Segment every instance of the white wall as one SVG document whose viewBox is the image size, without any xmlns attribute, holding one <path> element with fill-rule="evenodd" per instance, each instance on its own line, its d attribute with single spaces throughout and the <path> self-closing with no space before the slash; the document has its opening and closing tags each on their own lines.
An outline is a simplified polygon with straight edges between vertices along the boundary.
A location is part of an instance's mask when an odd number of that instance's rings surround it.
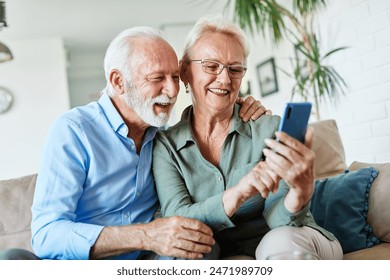
<svg viewBox="0 0 390 280">
<path fill-rule="evenodd" d="M 347 45 L 348 49 L 337 54 L 329 61 L 343 77 L 348 85 L 348 92 L 336 105 L 321 103 L 321 119 L 336 119 L 338 123 L 343 142 L 346 149 L 347 162 L 357 161 L 374 162 L 390 162 L 390 0 L 329 0 L 326 9 L 321 11 L 319 15 L 320 42 L 325 51 Z M 278 67 L 291 70 L 289 59 L 294 53 L 291 45 L 283 43 L 276 47 L 257 35 L 253 40 L 250 60 L 251 72 L 251 81 L 253 85 L 255 97 L 260 98 L 257 79 L 254 74 L 256 64 L 274 55 Z M 261 99 L 264 104 L 278 114 L 282 112 L 283 105 L 290 99 L 292 80 L 279 70 L 278 75 L 280 89 L 279 92 Z"/>
<path fill-rule="evenodd" d="M 68 75 L 69 85 L 70 103 L 71 107 L 80 106 L 99 99 L 101 91 L 102 91 L 106 84 L 104 74 L 103 63 L 105 52 L 105 50 L 93 50 L 89 51 L 71 52 L 68 57 Z"/>
<path fill-rule="evenodd" d="M 0 179 L 7 179 L 30 174 L 38 172 L 41 148 L 49 127 L 55 118 L 69 108 L 69 103 L 65 57 L 62 39 L 38 39 L 32 40 L 4 41 L 13 52 L 15 59 L 9 62 L 0 64 L 0 85 L 6 87 L 14 93 L 14 103 L 12 108 L 4 114 L 0 114 Z"/>
<path fill-rule="evenodd" d="M 331 62 L 340 70 L 349 85 L 350 91 L 338 108 L 326 107 L 324 117 L 334 118 L 338 120 L 343 141 L 346 148 L 347 160 L 352 161 L 356 160 L 370 162 L 390 162 L 390 23 L 390 0 L 346 0 L 342 1 L 331 1 L 333 5 L 329 5 L 328 14 L 324 19 L 327 27 L 327 41 L 333 41 L 338 45 L 350 46 L 351 47 Z"/>
</svg>

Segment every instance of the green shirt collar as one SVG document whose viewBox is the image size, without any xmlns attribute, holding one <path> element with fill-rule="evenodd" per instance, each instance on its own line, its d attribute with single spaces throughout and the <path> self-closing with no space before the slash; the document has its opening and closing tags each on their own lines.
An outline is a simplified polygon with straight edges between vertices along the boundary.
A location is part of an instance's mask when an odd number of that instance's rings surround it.
<svg viewBox="0 0 390 280">
<path fill-rule="evenodd" d="M 185 146 L 189 142 L 196 143 L 195 139 L 192 133 L 192 126 L 193 106 L 191 105 L 184 110 L 182 114 L 181 121 L 178 125 L 181 125 L 180 133 L 177 134 L 177 150 L 179 150 Z M 249 138 L 252 138 L 252 134 L 250 126 L 242 121 L 242 120 L 239 116 L 239 111 L 242 106 L 235 104 L 234 109 L 232 123 L 229 134 L 236 132 Z"/>
</svg>

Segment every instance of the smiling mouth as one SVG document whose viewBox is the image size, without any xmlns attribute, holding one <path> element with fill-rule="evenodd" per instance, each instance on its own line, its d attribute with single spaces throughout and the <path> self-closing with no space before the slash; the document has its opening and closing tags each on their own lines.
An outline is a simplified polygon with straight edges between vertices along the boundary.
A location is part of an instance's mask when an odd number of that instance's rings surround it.
<svg viewBox="0 0 390 280">
<path fill-rule="evenodd" d="M 224 89 L 220 89 L 215 88 L 211 89 L 207 89 L 212 93 L 220 96 L 225 96 L 229 94 L 230 92 L 231 91 Z"/>
<path fill-rule="evenodd" d="M 155 105 L 162 108 L 166 108 L 170 106 L 172 104 L 170 103 L 155 103 Z"/>
</svg>

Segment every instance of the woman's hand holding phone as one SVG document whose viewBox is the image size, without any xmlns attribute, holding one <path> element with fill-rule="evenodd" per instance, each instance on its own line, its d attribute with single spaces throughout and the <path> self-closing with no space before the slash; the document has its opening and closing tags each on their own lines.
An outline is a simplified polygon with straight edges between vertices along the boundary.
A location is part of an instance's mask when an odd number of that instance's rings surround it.
<svg viewBox="0 0 390 280">
<path fill-rule="evenodd" d="M 290 186 L 290 190 L 285 199 L 285 206 L 290 212 L 295 213 L 299 211 L 310 201 L 314 188 L 314 161 L 315 157 L 314 153 L 311 149 L 313 137 L 313 129 L 307 129 L 307 123 L 310 115 L 310 111 L 304 115 L 300 114 L 294 115 L 292 109 L 289 113 L 286 108 L 285 119 L 290 121 L 281 121 L 285 124 L 290 123 L 290 125 L 281 126 L 281 130 L 276 133 L 277 140 L 267 139 L 265 144 L 269 147 L 264 150 L 267 165 Z M 298 140 L 293 136 L 290 137 L 291 131 L 298 135 L 303 132 L 303 139 L 297 136 Z M 292 119 L 295 116 L 304 120 L 300 122 L 293 122 Z M 295 130 L 290 130 L 293 126 L 297 127 L 298 123 L 300 126 L 299 133 Z"/>
</svg>

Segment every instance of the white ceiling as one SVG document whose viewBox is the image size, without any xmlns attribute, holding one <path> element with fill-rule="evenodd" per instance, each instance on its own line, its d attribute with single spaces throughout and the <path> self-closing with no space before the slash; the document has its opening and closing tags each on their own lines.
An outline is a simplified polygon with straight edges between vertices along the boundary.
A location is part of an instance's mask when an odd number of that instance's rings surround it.
<svg viewBox="0 0 390 280">
<path fill-rule="evenodd" d="M 35 38 L 61 37 L 69 51 L 84 51 L 96 49 L 105 49 L 109 43 L 118 33 L 127 28 L 139 25 L 146 25 L 158 28 L 163 28 L 167 25 L 176 25 L 193 23 L 202 15 L 213 13 L 221 13 L 226 12 L 225 8 L 229 0 L 1 0 L 5 1 L 8 27 L 3 29 L 0 33 L 0 42 L 8 39 L 15 40 Z"/>
</svg>

